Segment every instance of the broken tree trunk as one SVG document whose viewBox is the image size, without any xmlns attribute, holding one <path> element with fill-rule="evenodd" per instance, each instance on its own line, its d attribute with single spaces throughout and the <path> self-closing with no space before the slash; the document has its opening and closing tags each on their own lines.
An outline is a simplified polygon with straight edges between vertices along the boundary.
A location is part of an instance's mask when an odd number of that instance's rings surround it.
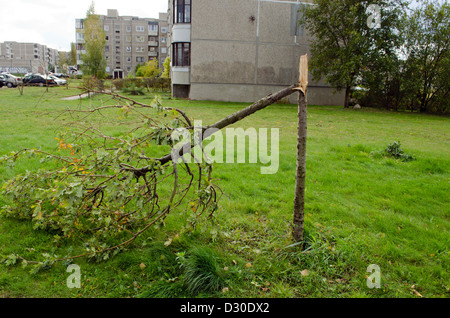
<svg viewBox="0 0 450 318">
<path fill-rule="evenodd" d="M 235 123 L 271 105 L 296 92 L 298 85 L 292 85 L 273 94 L 271 94 L 265 97 L 251 105 L 219 121 L 212 125 L 202 128 L 205 130 L 211 128 L 222 129 Z M 162 157 L 157 160 L 163 165 L 167 163 L 172 160 L 172 154 L 168 154 Z M 182 157 L 185 153 L 185 147 L 181 147 L 179 151 L 179 157 Z M 209 132 L 204 134 L 203 139 L 205 139 L 211 135 L 213 131 L 209 130 Z"/>
<path fill-rule="evenodd" d="M 299 91 L 298 106 L 298 134 L 297 157 L 297 164 L 295 189 L 294 208 L 293 229 L 292 233 L 293 237 L 296 242 L 303 242 L 304 238 L 304 216 L 305 194 L 306 164 L 306 152 L 307 130 L 307 96 L 306 94 L 308 82 L 308 59 L 307 55 L 301 56 L 300 67 L 300 86 L 296 89 Z"/>
</svg>

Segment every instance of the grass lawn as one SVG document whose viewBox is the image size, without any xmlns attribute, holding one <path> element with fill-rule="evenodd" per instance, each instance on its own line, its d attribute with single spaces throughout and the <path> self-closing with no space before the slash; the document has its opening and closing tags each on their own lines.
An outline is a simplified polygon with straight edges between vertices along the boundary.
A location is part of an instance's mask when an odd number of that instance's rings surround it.
<svg viewBox="0 0 450 318">
<path fill-rule="evenodd" d="M 450 297 L 449 251 L 450 241 L 449 214 L 450 122 L 448 117 L 406 113 L 395 113 L 372 109 L 346 110 L 341 107 L 309 106 L 307 159 L 306 224 L 307 249 L 302 251 L 292 244 L 290 225 L 292 219 L 296 161 L 297 105 L 276 104 L 237 123 L 233 127 L 280 128 L 280 161 L 278 173 L 271 175 L 261 175 L 259 164 L 215 164 L 213 176 L 224 192 L 214 223 L 204 222 L 191 231 L 182 231 L 188 222 L 187 204 L 170 214 L 163 229 L 151 229 L 131 247 L 105 262 L 97 263 L 82 259 L 75 260 L 82 273 L 81 288 L 69 289 L 66 284 L 69 275 L 66 264 L 58 263 L 44 271 L 32 272 L 30 266 L 0 264 L 0 297 L 244 297 L 264 297 L 281 298 L 304 297 Z M 91 101 L 63 101 L 62 98 L 80 93 L 76 88 L 50 88 L 48 93 L 42 88 L 25 88 L 23 97 L 16 89 L 0 88 L 0 156 L 25 148 L 37 148 L 55 153 L 58 145 L 55 137 L 65 121 L 56 114 L 68 106 L 88 105 Z M 35 230 L 29 221 L 0 217 L 0 259 L 14 253 L 33 257 L 51 251 L 64 256 L 72 242 L 54 243 L 54 233 Z M 177 100 L 162 96 L 163 105 L 183 109 L 193 118 L 202 120 L 205 126 L 243 108 L 248 104 Z M 38 169 L 41 163 L 35 159 L 18 161 L 14 168 L 0 165 L 0 184 L 17 174 Z M 414 156 L 415 160 L 407 162 L 375 154 L 395 141 L 400 141 L 404 150 Z M 381 273 L 381 288 L 367 288 L 367 267 L 372 264 L 379 265 Z M 192 287 L 199 268 L 214 286 L 208 289 L 198 290 Z M 139 101 L 151 103 L 152 95 L 135 97 Z M 91 103 L 100 104 L 104 97 L 96 96 Z M 0 209 L 8 202 L 0 196 Z"/>
</svg>

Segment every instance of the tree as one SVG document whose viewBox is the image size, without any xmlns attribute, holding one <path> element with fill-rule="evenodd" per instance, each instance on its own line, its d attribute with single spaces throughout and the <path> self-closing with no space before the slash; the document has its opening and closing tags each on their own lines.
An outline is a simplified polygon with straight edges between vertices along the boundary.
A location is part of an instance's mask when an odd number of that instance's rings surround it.
<svg viewBox="0 0 450 318">
<path fill-rule="evenodd" d="M 49 169 L 42 169 L 17 176 L 4 184 L 0 191 L 7 201 L 1 212 L 12 217 L 32 220 L 35 228 L 56 231 L 55 240 L 80 241 L 84 250 L 83 254 L 61 257 L 46 252 L 44 261 L 29 261 L 15 254 L 10 256 L 15 259 L 21 259 L 24 264 L 35 264 L 37 271 L 58 261 L 65 261 L 80 257 L 92 257 L 98 260 L 105 260 L 131 244 L 143 233 L 153 226 L 160 227 L 170 212 L 186 200 L 192 213 L 190 221 L 194 225 L 202 215 L 211 216 L 217 210 L 217 202 L 220 197 L 220 188 L 212 182 L 212 167 L 208 160 L 198 160 L 203 156 L 202 141 L 211 136 L 216 132 L 241 120 L 298 91 L 300 86 L 296 84 L 269 95 L 249 106 L 206 127 L 195 127 L 189 117 L 182 110 L 163 107 L 156 97 L 151 104 L 145 104 L 113 93 L 97 92 L 110 95 L 112 103 L 86 108 L 78 107 L 64 111 L 72 122 L 66 121 L 65 128 L 57 138 L 59 151 L 55 154 L 36 149 L 25 149 L 0 158 L 0 162 L 13 165 L 20 157 L 39 156 L 42 162 L 52 162 Z M 118 125 L 124 129 L 121 133 L 108 134 L 104 124 L 108 122 L 110 117 L 104 115 L 108 111 L 134 117 L 133 125 Z M 302 86 L 299 99 L 299 122 L 306 122 L 306 86 Z M 176 137 L 180 129 L 190 132 L 190 136 L 179 143 Z M 168 146 L 172 147 L 171 153 L 161 156 L 161 151 Z M 306 142 L 306 127 L 302 127 L 303 134 L 298 138 Z M 195 157 L 191 164 L 185 160 L 185 156 Z M 200 146 L 199 154 L 191 150 Z M 305 148 L 302 144 L 300 152 L 304 154 Z M 299 160 L 304 160 L 306 156 L 300 156 Z M 304 173 L 298 177 L 304 180 Z M 299 235 L 303 237 L 303 227 Z"/>
<path fill-rule="evenodd" d="M 360 101 L 367 106 L 378 107 L 397 110 L 403 96 L 403 92 L 401 88 L 401 79 L 402 61 L 399 52 L 403 42 L 401 28 L 401 17 L 405 12 L 406 8 L 406 4 L 402 5 L 397 5 L 387 6 L 380 10 L 380 27 L 372 30 L 370 38 L 371 44 L 366 54 L 365 62 L 362 68 L 357 84 L 367 89 L 364 100 Z"/>
<path fill-rule="evenodd" d="M 68 67 L 68 60 L 65 52 L 58 52 L 59 56 L 58 67 L 60 72 L 62 72 L 67 73 Z"/>
<path fill-rule="evenodd" d="M 161 71 L 158 66 L 158 60 L 156 59 L 151 59 L 145 64 L 137 68 L 136 72 L 136 76 L 138 77 L 155 78 L 159 76 L 161 72 Z"/>
<path fill-rule="evenodd" d="M 450 83 L 449 79 L 450 73 L 450 4 L 444 2 L 441 4 L 437 0 L 427 0 L 422 2 L 418 8 L 413 10 L 411 14 L 404 16 L 403 23 L 402 34 L 404 38 L 403 55 L 405 56 L 403 78 L 405 89 L 408 95 L 407 99 L 412 109 L 416 108 L 421 112 L 427 112 L 432 111 L 443 112 L 448 111 L 449 107 Z"/>
<path fill-rule="evenodd" d="M 76 45 L 75 43 L 71 43 L 71 48 L 69 56 L 68 63 L 69 66 L 73 66 L 77 64 L 77 60 Z"/>
<path fill-rule="evenodd" d="M 100 18 L 95 12 L 94 3 L 92 2 L 87 12 L 85 21 L 84 22 L 85 29 L 84 36 L 86 54 L 82 55 L 83 65 L 82 69 L 84 74 L 93 76 L 99 79 L 105 78 L 107 75 L 105 70 L 106 66 L 106 61 L 104 57 L 105 43 L 106 45 L 105 35 Z"/>
<path fill-rule="evenodd" d="M 364 67 L 368 62 L 380 56 L 379 45 L 389 43 L 392 33 L 392 27 L 391 22 L 396 13 L 396 9 L 402 6 L 401 1 L 397 0 L 387 0 L 377 1 L 375 6 L 370 6 L 370 1 L 345 0 L 341 1 L 325 0 L 316 0 L 315 5 L 305 6 L 301 23 L 310 33 L 313 38 L 311 45 L 311 72 L 315 80 L 325 79 L 327 83 L 339 90 L 345 90 L 345 107 L 349 107 L 349 98 L 352 86 L 356 85 Z"/>
<path fill-rule="evenodd" d="M 163 71 L 162 75 L 160 76 L 163 78 L 170 78 L 170 57 L 167 57 L 163 65 L 164 70 Z"/>
</svg>

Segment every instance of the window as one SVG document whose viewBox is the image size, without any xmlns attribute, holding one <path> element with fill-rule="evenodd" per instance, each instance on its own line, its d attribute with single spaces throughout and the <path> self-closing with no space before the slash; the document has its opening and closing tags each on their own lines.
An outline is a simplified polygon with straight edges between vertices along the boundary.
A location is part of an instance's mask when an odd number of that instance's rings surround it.
<svg viewBox="0 0 450 318">
<path fill-rule="evenodd" d="M 126 49 L 127 52 L 131 52 L 132 48 L 129 46 L 127 46 Z"/>
<path fill-rule="evenodd" d="M 107 44 L 105 47 L 105 52 L 109 52 L 109 47 Z"/>
<path fill-rule="evenodd" d="M 165 37 L 161 37 L 161 43 L 166 43 L 166 38 Z"/>
<path fill-rule="evenodd" d="M 136 57 L 136 62 L 144 62 L 144 57 Z"/>
<path fill-rule="evenodd" d="M 168 53 L 167 52 L 167 48 L 163 47 L 161 49 L 161 53 L 164 54 Z"/>
<path fill-rule="evenodd" d="M 190 43 L 186 43 L 181 42 L 177 43 L 173 43 L 173 58 L 174 56 L 173 66 L 190 66 Z"/>
<path fill-rule="evenodd" d="M 153 23 L 149 22 L 148 29 L 149 33 L 153 33 L 156 32 L 157 34 L 158 29 L 158 25 L 157 23 Z"/>
<path fill-rule="evenodd" d="M 109 25 L 104 25 L 104 31 L 109 31 Z"/>
<path fill-rule="evenodd" d="M 126 36 L 126 42 L 131 42 L 132 40 L 131 36 Z"/>
<path fill-rule="evenodd" d="M 82 19 L 76 19 L 76 29 L 84 29 L 84 20 Z"/>
<path fill-rule="evenodd" d="M 136 41 L 139 42 L 144 42 L 144 36 L 136 36 Z"/>
<path fill-rule="evenodd" d="M 131 57 L 127 57 L 127 63 L 131 63 Z"/>
<path fill-rule="evenodd" d="M 167 33 L 167 28 L 165 27 L 161 27 L 161 33 Z"/>
<path fill-rule="evenodd" d="M 136 52 L 140 53 L 143 52 L 144 52 L 144 47 L 136 47 Z"/>
<path fill-rule="evenodd" d="M 175 23 L 191 23 L 191 0 L 174 0 L 174 19 Z"/>
<path fill-rule="evenodd" d="M 130 26 L 126 26 L 126 30 L 127 32 L 131 32 L 132 27 Z"/>
<path fill-rule="evenodd" d="M 136 26 L 136 31 L 139 32 L 144 32 L 145 31 L 145 27 L 143 26 Z"/>
</svg>

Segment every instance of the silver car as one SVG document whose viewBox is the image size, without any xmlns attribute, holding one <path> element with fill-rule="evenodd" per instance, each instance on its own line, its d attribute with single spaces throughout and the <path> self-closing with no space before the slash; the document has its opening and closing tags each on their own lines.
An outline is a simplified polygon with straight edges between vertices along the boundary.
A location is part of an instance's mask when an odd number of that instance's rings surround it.
<svg viewBox="0 0 450 318">
<path fill-rule="evenodd" d="M 17 87 L 19 83 L 18 78 L 10 74 L 2 73 L 4 74 L 0 74 L 0 78 L 1 76 L 4 80 L 4 85 L 5 85 L 9 88 Z"/>
</svg>

